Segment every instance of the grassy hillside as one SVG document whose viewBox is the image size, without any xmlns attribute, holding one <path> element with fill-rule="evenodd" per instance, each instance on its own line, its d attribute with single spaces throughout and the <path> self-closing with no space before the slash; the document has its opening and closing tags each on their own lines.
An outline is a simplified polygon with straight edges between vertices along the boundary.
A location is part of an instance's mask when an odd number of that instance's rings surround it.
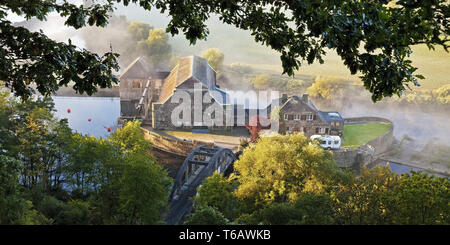
<svg viewBox="0 0 450 245">
<path fill-rule="evenodd" d="M 210 32 L 207 40 L 199 41 L 192 47 L 182 34 L 170 38 L 174 53 L 181 56 L 195 54 L 199 55 L 203 51 L 209 48 L 219 48 L 225 55 L 225 64 L 230 64 L 235 62 L 239 62 L 247 64 L 258 70 L 275 74 L 280 74 L 282 70 L 279 54 L 268 47 L 255 42 L 249 31 L 240 30 L 233 26 L 221 23 L 215 15 L 207 22 Z M 412 48 L 414 52 L 411 57 L 414 65 L 418 68 L 417 73 L 426 76 L 425 80 L 421 81 L 421 86 L 413 89 L 432 89 L 440 87 L 445 84 L 450 84 L 448 68 L 450 67 L 450 53 L 445 52 L 442 48 L 437 47 L 435 51 L 429 51 L 425 45 L 418 45 Z M 355 75 L 351 75 L 348 69 L 344 66 L 340 57 L 333 51 L 328 51 L 323 65 L 317 63 L 310 65 L 303 65 L 297 73 L 298 74 L 317 76 L 335 76 L 350 80 L 360 81 L 359 74 Z M 153 26 L 160 28 L 165 28 L 170 20 L 166 15 L 161 14 L 156 11 L 152 11 L 151 14 L 137 7 L 130 6 L 126 8 L 120 6 L 116 14 L 125 14 L 129 20 L 140 21 L 146 22 Z"/>
</svg>

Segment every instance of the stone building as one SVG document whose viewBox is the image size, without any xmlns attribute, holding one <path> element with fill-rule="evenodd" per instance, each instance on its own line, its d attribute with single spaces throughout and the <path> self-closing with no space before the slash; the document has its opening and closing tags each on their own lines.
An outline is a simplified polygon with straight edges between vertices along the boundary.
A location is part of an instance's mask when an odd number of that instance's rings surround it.
<svg viewBox="0 0 450 245">
<path fill-rule="evenodd" d="M 154 71 L 146 61 L 139 57 L 130 64 L 122 73 L 119 78 L 120 82 L 120 94 L 121 116 L 122 119 L 143 119 L 146 123 L 151 121 L 151 108 L 149 105 L 153 102 L 158 101 L 160 90 L 165 78 L 169 75 L 169 72 L 160 72 Z"/>
<path fill-rule="evenodd" d="M 310 100 L 308 94 L 303 94 L 303 97 L 295 96 L 289 97 L 284 93 L 277 103 L 281 106 L 281 110 L 285 124 L 284 125 L 287 132 L 303 132 L 305 136 L 309 137 L 315 134 L 326 135 L 342 135 L 344 121 L 338 112 L 326 112 L 318 110 Z"/>
<path fill-rule="evenodd" d="M 120 90 L 121 118 L 125 120 L 142 119 L 143 123 L 156 129 L 178 129 L 182 128 L 189 129 L 195 128 L 222 129 L 229 127 L 244 127 L 250 120 L 250 109 L 244 109 L 244 105 L 233 103 L 228 103 L 230 96 L 216 85 L 216 73 L 206 59 L 196 56 L 182 57 L 178 64 L 169 72 L 156 71 L 141 58 L 135 59 L 124 71 L 120 77 Z M 285 123 L 285 127 L 288 132 L 303 132 L 307 136 L 318 134 L 342 135 L 344 121 L 338 112 L 326 112 L 318 110 L 309 99 L 308 95 L 288 97 L 285 93 L 281 98 L 276 99 L 265 109 L 266 117 L 270 114 L 272 105 L 280 105 Z M 260 110 L 254 111 L 253 115 L 260 115 Z M 244 113 L 243 118 L 236 116 Z"/>
<path fill-rule="evenodd" d="M 232 106 L 226 104 L 226 92 L 217 87 L 216 82 L 216 73 L 206 59 L 196 56 L 189 56 L 181 58 L 178 64 L 173 68 L 171 72 L 156 72 L 151 70 L 151 67 L 139 58 L 127 67 L 120 78 L 121 119 L 134 119 L 138 118 L 143 119 L 144 123 L 151 126 L 156 129 L 171 129 L 200 127 L 217 128 L 224 128 L 228 125 L 226 121 L 234 119 L 225 115 L 229 110 L 232 110 Z M 221 116 L 217 111 L 224 111 Z M 178 120 L 173 120 L 175 116 Z M 184 113 L 190 113 L 190 116 Z"/>
</svg>

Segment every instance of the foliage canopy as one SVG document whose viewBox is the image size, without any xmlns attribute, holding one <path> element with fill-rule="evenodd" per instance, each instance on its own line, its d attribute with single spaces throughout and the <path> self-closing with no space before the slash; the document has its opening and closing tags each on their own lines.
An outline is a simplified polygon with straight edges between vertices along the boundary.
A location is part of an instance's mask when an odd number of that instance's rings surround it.
<svg viewBox="0 0 450 245">
<path fill-rule="evenodd" d="M 54 42 L 40 32 L 33 33 L 22 27 L 16 27 L 6 20 L 7 11 L 22 15 L 28 19 L 33 17 L 44 20 L 49 13 L 55 11 L 60 15 L 67 18 L 65 24 L 78 29 L 88 25 L 105 26 L 108 21 L 108 12 L 114 10 L 114 3 L 136 3 L 146 10 L 156 9 L 169 15 L 171 19 L 165 31 L 173 35 L 181 33 L 193 44 L 199 39 L 205 39 L 209 32 L 205 22 L 215 13 L 222 22 L 251 32 L 256 41 L 268 46 L 280 53 L 284 73 L 291 75 L 305 62 L 310 64 L 316 61 L 322 62 L 327 50 L 335 50 L 353 75 L 359 73 L 366 89 L 372 93 L 372 100 L 377 101 L 387 96 L 400 95 L 410 84 L 419 85 L 418 80 L 424 77 L 414 73 L 416 69 L 409 58 L 412 45 L 425 44 L 432 50 L 437 44 L 447 50 L 450 31 L 450 3 L 445 0 L 399 0 L 392 4 L 390 0 L 374 1 L 315 1 L 268 0 L 248 1 L 244 0 L 224 1 L 220 0 L 202 1 L 156 0 L 108 0 L 88 6 L 79 6 L 66 2 L 60 3 L 55 0 L 21 1 L 0 0 L 0 30 L 2 34 L 0 38 L 0 78 L 20 96 L 28 96 L 32 93 L 28 84 L 36 82 L 38 91 L 46 95 L 56 91 L 59 86 L 67 85 L 71 81 L 75 82 L 74 89 L 79 92 L 91 94 L 96 91 L 96 86 L 107 87 L 118 80 L 112 75 L 112 69 L 118 69 L 116 59 L 118 55 L 110 52 L 101 57 L 85 50 L 78 50 L 74 45 Z"/>
</svg>

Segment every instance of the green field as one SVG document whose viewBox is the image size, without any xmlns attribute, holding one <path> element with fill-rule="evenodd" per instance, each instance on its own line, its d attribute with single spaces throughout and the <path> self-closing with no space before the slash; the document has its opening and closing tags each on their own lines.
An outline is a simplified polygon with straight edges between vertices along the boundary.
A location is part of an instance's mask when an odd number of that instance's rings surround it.
<svg viewBox="0 0 450 245">
<path fill-rule="evenodd" d="M 342 145 L 343 147 L 352 148 L 356 148 L 372 140 L 388 131 L 391 125 L 389 124 L 369 123 L 371 124 L 362 124 L 344 125 L 344 130 L 343 135 L 344 139 Z"/>
</svg>

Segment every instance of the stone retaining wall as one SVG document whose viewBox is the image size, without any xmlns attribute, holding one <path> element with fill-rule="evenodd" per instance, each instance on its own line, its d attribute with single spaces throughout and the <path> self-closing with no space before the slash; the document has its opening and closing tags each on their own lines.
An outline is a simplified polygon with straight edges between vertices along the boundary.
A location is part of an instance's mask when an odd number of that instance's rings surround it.
<svg viewBox="0 0 450 245">
<path fill-rule="evenodd" d="M 391 148 L 394 140 L 393 132 L 394 128 L 392 121 L 384 118 L 376 117 L 357 117 L 353 118 L 344 118 L 344 125 L 354 124 L 373 123 L 379 123 L 390 124 L 391 126 L 388 131 L 374 139 L 363 145 L 355 149 L 346 148 L 342 150 L 334 151 L 334 158 L 339 167 L 350 167 L 354 169 L 359 172 L 359 171 L 363 165 L 367 165 L 376 160 L 378 155 L 387 151 Z"/>
<path fill-rule="evenodd" d="M 175 138 L 176 137 L 165 136 L 149 129 L 141 128 L 142 131 L 146 140 L 152 143 L 152 146 L 160 150 L 168 152 L 182 157 L 186 157 L 192 150 L 201 145 L 206 145 L 211 147 L 215 144 L 209 142 L 195 141 L 197 140 L 186 141 Z"/>
</svg>

